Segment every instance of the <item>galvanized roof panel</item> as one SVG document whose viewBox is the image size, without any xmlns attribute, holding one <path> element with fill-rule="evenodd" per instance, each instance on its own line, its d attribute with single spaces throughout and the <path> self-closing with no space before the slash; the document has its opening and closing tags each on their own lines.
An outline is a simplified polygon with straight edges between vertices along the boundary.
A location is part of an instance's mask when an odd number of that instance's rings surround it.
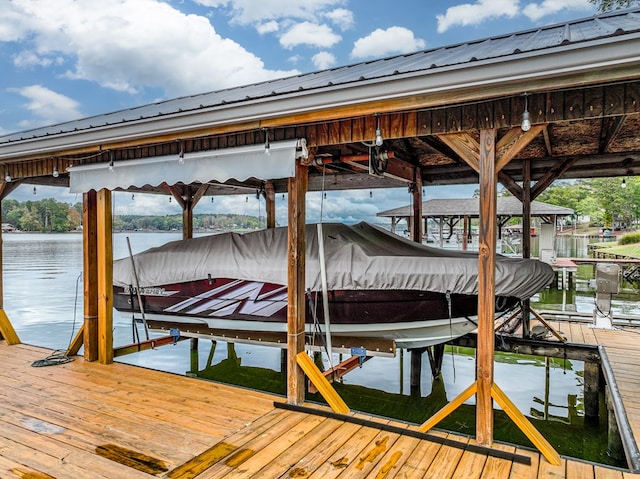
<svg viewBox="0 0 640 479">
<path fill-rule="evenodd" d="M 428 200 L 422 203 L 422 217 L 455 216 L 470 216 L 475 217 L 479 216 L 479 198 L 463 198 L 461 199 L 436 199 Z M 573 209 L 536 201 L 531 201 L 531 216 L 545 216 L 549 215 L 568 216 L 574 213 Z M 497 200 L 497 215 L 502 216 L 522 216 L 522 204 L 516 197 L 499 197 Z M 413 209 L 411 205 L 405 206 L 384 211 L 377 213 L 378 217 L 410 217 L 413 213 Z"/>
<path fill-rule="evenodd" d="M 499 61 L 534 52 L 567 47 L 584 42 L 599 43 L 610 37 L 640 33 L 640 9 L 624 10 L 561 24 L 444 47 L 359 63 L 301 75 L 183 97 L 155 103 L 7 135 L 0 137 L 0 152 L 3 144 L 7 144 L 123 124 L 144 122 L 163 117 L 181 115 L 190 112 L 224 109 L 229 106 L 270 98 L 293 97 L 315 90 L 324 89 L 331 90 L 346 85 L 405 74 L 428 74 L 456 66 L 462 68 L 471 67 L 478 62 Z"/>
</svg>

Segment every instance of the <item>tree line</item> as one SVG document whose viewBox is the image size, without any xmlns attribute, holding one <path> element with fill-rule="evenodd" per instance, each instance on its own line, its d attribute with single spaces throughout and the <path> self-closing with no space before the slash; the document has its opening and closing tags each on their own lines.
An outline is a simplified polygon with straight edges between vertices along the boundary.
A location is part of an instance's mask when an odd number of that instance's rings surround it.
<svg viewBox="0 0 640 479">
<path fill-rule="evenodd" d="M 82 221 L 82 203 L 77 203 L 73 205 L 53 199 L 20 202 L 16 200 L 2 200 L 2 224 L 7 223 L 24 232 L 67 232 L 80 229 Z M 182 214 L 172 215 L 113 215 L 113 228 L 117 231 L 169 231 L 182 229 Z M 255 216 L 231 214 L 195 214 L 193 218 L 194 229 L 212 230 L 256 229 L 260 227 L 259 219 Z"/>
</svg>

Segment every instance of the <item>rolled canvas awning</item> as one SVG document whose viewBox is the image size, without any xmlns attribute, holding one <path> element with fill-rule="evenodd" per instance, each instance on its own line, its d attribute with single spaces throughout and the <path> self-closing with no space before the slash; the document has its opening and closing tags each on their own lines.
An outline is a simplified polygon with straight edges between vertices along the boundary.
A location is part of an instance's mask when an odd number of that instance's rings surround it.
<svg viewBox="0 0 640 479">
<path fill-rule="evenodd" d="M 294 176 L 296 158 L 308 158 L 308 153 L 305 139 L 297 139 L 270 143 L 268 148 L 262 144 L 176 155 L 170 155 L 132 160 L 116 161 L 111 167 L 109 163 L 104 163 L 80 165 L 69 168 L 70 178 L 70 192 L 75 193 L 104 189 L 114 190 L 118 188 L 141 187 L 146 185 L 157 186 L 165 182 L 171 185 L 178 183 L 190 184 L 196 182 L 205 183 L 209 181 L 223 182 L 233 178 L 240 181 L 252 178 L 267 180 Z"/>
</svg>

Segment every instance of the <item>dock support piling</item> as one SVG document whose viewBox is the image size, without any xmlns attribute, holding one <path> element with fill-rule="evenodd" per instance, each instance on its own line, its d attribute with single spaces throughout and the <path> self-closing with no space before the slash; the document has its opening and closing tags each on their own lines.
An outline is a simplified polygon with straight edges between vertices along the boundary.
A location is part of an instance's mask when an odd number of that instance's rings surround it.
<svg viewBox="0 0 640 479">
<path fill-rule="evenodd" d="M 625 462 L 625 453 L 619 428 L 617 422 L 614 407 L 614 402 L 607 390 L 606 396 L 608 423 L 607 432 L 608 440 L 607 455 L 616 460 L 621 462 Z"/>
<path fill-rule="evenodd" d="M 426 348 L 418 348 L 414 349 L 410 349 L 410 392 L 411 396 L 419 396 L 421 392 L 422 359 Z"/>
<path fill-rule="evenodd" d="M 584 364 L 584 396 L 585 418 L 585 422 L 596 425 L 599 420 L 599 400 L 601 387 L 600 386 L 600 368 L 598 363 L 587 361 Z"/>
</svg>

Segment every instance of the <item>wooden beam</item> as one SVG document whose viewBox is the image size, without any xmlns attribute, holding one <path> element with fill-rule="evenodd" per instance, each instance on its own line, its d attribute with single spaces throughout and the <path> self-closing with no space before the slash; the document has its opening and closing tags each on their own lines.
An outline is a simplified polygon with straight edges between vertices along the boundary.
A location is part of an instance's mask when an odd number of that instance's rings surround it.
<svg viewBox="0 0 640 479">
<path fill-rule="evenodd" d="M 412 230 L 412 237 L 413 241 L 422 244 L 422 176 L 419 168 L 414 168 L 413 199 L 413 207 Z"/>
<path fill-rule="evenodd" d="M 519 411 L 515 405 L 496 384 L 492 384 L 491 395 L 505 412 L 551 464 L 557 466 L 561 463 L 559 455 L 551 445 L 539 432 L 527 418 Z"/>
<path fill-rule="evenodd" d="M 266 213 L 266 226 L 268 229 L 275 228 L 276 224 L 276 212 L 275 195 L 275 191 L 273 181 L 267 180 L 265 183 L 265 191 Z"/>
<path fill-rule="evenodd" d="M 84 316 L 83 327 L 84 359 L 89 362 L 98 360 L 98 252 L 97 240 L 98 234 L 97 194 L 95 190 L 91 190 L 83 195 L 83 268 L 84 290 Z"/>
<path fill-rule="evenodd" d="M 442 408 L 435 414 L 421 425 L 417 428 L 420 432 L 426 432 L 431 429 L 466 401 L 477 392 L 477 381 L 475 381 L 454 399 Z"/>
<path fill-rule="evenodd" d="M 6 313 L 4 309 L 0 309 L 0 340 L 4 339 L 8 345 L 20 344 L 21 342 Z"/>
<path fill-rule="evenodd" d="M 113 260 L 111 191 L 102 188 L 96 195 L 97 203 L 97 237 L 98 289 L 98 361 L 103 364 L 111 364 L 113 359 Z"/>
<path fill-rule="evenodd" d="M 75 356 L 84 342 L 84 323 L 79 329 L 69 345 L 64 355 L 68 357 Z"/>
<path fill-rule="evenodd" d="M 479 168 L 480 146 L 476 140 L 466 132 L 459 132 L 457 133 L 438 135 L 438 138 L 456 153 L 466 163 L 475 171 L 479 172 L 480 166 Z"/>
<path fill-rule="evenodd" d="M 522 189 L 515 181 L 512 177 L 503 171 L 498 172 L 498 179 L 503 186 L 517 198 L 522 202 Z"/>
<path fill-rule="evenodd" d="M 559 161 L 551 168 L 547 172 L 542 178 L 540 178 L 531 190 L 531 202 L 548 187 L 551 183 L 564 174 L 578 159 L 577 157 L 571 157 Z"/>
<path fill-rule="evenodd" d="M 302 351 L 296 355 L 297 364 L 307 375 L 318 391 L 327 402 L 331 408 L 335 413 L 346 414 L 351 410 L 342 399 L 328 381 L 319 369 L 315 365 L 306 352 Z"/>
<path fill-rule="evenodd" d="M 626 115 L 622 116 L 602 119 L 602 125 L 599 146 L 599 154 L 609 153 L 611 144 L 617 137 L 626 119 Z"/>
<path fill-rule="evenodd" d="M 478 346 L 476 364 L 477 389 L 476 406 L 476 440 L 483 445 L 491 445 L 493 441 L 493 409 L 491 393 L 494 377 L 494 336 L 495 290 L 496 237 L 497 215 L 497 179 L 495 151 L 496 143 L 496 129 L 482 129 L 480 133 L 480 184 L 478 267 Z"/>
<path fill-rule="evenodd" d="M 135 343 L 121 346 L 114 348 L 114 357 L 119 357 L 141 351 L 153 349 L 165 345 L 174 344 L 178 341 L 181 341 L 187 339 L 186 337 L 164 336 Z"/>
<path fill-rule="evenodd" d="M 287 401 L 292 404 L 301 404 L 304 400 L 304 373 L 297 361 L 297 355 L 305 350 L 305 269 L 306 247 L 305 220 L 306 215 L 305 202 L 308 180 L 308 167 L 303 165 L 300 161 L 296 161 L 295 172 L 295 177 L 288 179 L 288 285 L 287 330 Z"/>
<path fill-rule="evenodd" d="M 496 172 L 499 172 L 541 132 L 545 129 L 546 125 L 534 125 L 526 132 L 519 127 L 511 128 L 498 142 L 496 148 Z"/>
</svg>

